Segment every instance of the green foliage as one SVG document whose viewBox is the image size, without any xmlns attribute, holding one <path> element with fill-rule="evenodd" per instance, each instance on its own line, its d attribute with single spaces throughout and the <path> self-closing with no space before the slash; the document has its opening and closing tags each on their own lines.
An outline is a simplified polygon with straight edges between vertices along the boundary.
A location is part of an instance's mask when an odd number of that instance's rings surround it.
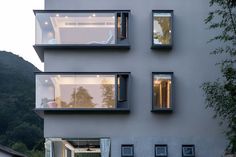
<svg viewBox="0 0 236 157">
<path fill-rule="evenodd" d="M 24 143 L 18 142 L 16 143 L 15 143 L 10 147 L 16 151 L 20 152 L 24 154 L 27 154 L 28 153 L 28 149 L 26 145 Z"/>
<path fill-rule="evenodd" d="M 30 63 L 15 55 L 9 52 L 0 51 L 0 115 L 0 142 L 1 144 L 12 148 L 16 150 L 25 154 L 29 154 L 30 150 L 38 152 L 43 150 L 43 122 L 33 111 L 35 104 L 35 90 L 34 83 L 35 85 L 34 76 L 34 72 L 40 71 Z"/>
<path fill-rule="evenodd" d="M 20 152 L 30 157 L 44 157 L 44 151 L 34 150 L 30 150 L 32 151 L 28 150 L 28 149 L 26 145 L 24 143 L 18 142 L 19 143 L 15 143 L 10 147 L 16 151 Z"/>
<path fill-rule="evenodd" d="M 236 48 L 235 50 L 236 42 L 236 0 L 210 0 L 210 5 L 214 10 L 210 12 L 208 16 L 205 20 L 205 23 L 209 25 L 209 29 L 217 30 L 216 31 L 220 32 L 208 42 L 215 41 L 219 43 L 219 47 L 212 51 L 212 54 L 218 55 L 222 55 L 222 61 L 217 64 L 220 68 L 222 77 L 213 82 L 208 82 L 204 83 L 202 87 L 205 93 L 206 98 L 207 108 L 212 108 L 215 112 L 215 117 L 221 118 L 220 124 L 225 123 L 227 126 L 226 135 L 228 139 L 229 143 L 227 150 L 226 148 L 227 153 L 236 153 L 236 71 L 235 67 L 236 59 Z"/>
</svg>

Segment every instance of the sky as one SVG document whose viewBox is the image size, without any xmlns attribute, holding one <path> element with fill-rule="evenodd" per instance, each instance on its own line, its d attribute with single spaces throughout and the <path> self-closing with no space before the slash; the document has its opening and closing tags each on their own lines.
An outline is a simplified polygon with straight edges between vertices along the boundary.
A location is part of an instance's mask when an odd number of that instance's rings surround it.
<svg viewBox="0 0 236 157">
<path fill-rule="evenodd" d="M 18 55 L 35 65 L 38 68 L 43 71 L 44 70 L 43 65 L 34 49 L 33 50 L 33 46 L 35 42 L 35 17 L 33 13 L 33 9 L 44 9 L 44 0 L 1 0 L 0 5 L 0 20 L 1 18 L 0 26 L 0 50 L 4 51 L 8 51 Z"/>
</svg>

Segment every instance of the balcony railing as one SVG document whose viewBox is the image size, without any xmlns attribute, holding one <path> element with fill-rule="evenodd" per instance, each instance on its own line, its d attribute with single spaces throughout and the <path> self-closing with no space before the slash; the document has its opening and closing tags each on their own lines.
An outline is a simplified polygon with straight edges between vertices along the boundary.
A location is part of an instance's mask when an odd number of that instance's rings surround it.
<svg viewBox="0 0 236 157">
<path fill-rule="evenodd" d="M 128 85 L 129 73 L 53 73 L 36 73 L 36 109 L 47 110 L 64 110 L 91 111 L 108 111 L 129 110 L 128 101 Z"/>
</svg>

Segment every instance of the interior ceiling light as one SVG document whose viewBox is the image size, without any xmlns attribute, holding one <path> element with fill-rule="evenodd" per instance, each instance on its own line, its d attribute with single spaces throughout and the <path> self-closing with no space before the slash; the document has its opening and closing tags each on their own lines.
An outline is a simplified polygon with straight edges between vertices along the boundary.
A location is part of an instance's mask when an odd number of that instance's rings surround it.
<svg viewBox="0 0 236 157">
<path fill-rule="evenodd" d="M 59 14 L 56 14 L 57 17 L 59 17 Z"/>
<path fill-rule="evenodd" d="M 45 21 L 45 25 L 48 25 L 48 23 L 49 22 Z"/>
</svg>

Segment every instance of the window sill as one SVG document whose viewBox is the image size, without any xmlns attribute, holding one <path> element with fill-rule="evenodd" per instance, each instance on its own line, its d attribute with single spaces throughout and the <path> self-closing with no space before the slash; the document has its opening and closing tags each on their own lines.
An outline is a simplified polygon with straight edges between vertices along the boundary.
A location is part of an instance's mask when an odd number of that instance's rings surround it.
<svg viewBox="0 0 236 157">
<path fill-rule="evenodd" d="M 44 108 L 35 108 L 34 110 L 39 116 L 43 118 L 44 114 L 123 114 L 131 112 L 129 108 L 117 108 L 111 109 L 99 108 L 95 109 L 79 108 Z"/>
<path fill-rule="evenodd" d="M 111 44 L 107 45 L 103 44 L 71 44 L 57 44 L 59 45 L 51 44 L 35 44 L 33 46 L 39 57 L 42 62 L 44 62 L 44 50 L 57 49 L 57 50 L 61 49 L 59 50 L 67 49 L 65 50 L 72 49 L 70 50 L 83 49 L 87 49 L 91 50 L 96 49 L 94 50 L 101 49 L 122 49 L 126 50 L 130 49 L 130 45 L 128 44 Z"/>
<path fill-rule="evenodd" d="M 152 109 L 151 112 L 156 113 L 172 113 L 173 111 L 173 109 L 169 108 L 171 109 Z"/>
<path fill-rule="evenodd" d="M 151 47 L 151 49 L 172 49 L 172 45 L 163 45 L 153 44 Z"/>
</svg>

